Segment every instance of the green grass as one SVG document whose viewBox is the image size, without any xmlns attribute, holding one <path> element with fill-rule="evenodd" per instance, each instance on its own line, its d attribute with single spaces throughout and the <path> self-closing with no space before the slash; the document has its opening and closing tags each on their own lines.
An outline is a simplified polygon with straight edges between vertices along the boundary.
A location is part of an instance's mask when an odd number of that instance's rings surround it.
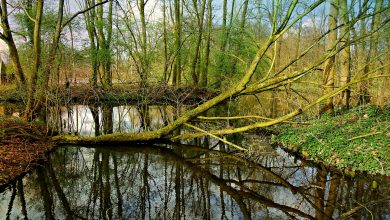
<svg viewBox="0 0 390 220">
<path fill-rule="evenodd" d="M 16 90 L 16 85 L 0 85 L 0 91 L 8 92 L 9 91 Z"/>
<path fill-rule="evenodd" d="M 284 125 L 277 128 L 281 132 L 273 139 L 281 143 L 286 147 L 297 152 L 310 159 L 323 161 L 328 164 L 343 168 L 354 170 L 366 171 L 371 174 L 375 174 L 390 175 L 390 104 L 381 111 L 375 106 L 361 106 L 353 108 L 341 115 L 335 117 L 329 116 L 324 116 L 320 119 L 314 119 L 309 121 L 311 125 L 288 126 Z"/>
</svg>

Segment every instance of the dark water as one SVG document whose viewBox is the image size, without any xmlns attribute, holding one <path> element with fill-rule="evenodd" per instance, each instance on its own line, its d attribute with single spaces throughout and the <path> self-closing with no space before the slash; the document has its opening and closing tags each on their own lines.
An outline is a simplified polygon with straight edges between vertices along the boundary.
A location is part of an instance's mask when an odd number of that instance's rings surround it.
<svg viewBox="0 0 390 220">
<path fill-rule="evenodd" d="M 295 158 L 282 150 L 271 146 L 267 137 L 260 134 L 241 134 L 229 138 L 233 143 L 250 148 L 248 152 L 238 154 L 229 146 L 209 137 L 199 138 L 181 143 L 157 144 L 146 144 L 122 146 L 106 146 L 98 148 L 86 148 L 79 146 L 67 146 L 61 147 L 51 154 L 48 162 L 39 166 L 30 174 L 10 185 L 0 196 L 0 219 L 176 219 L 324 219 L 337 218 L 359 206 L 350 218 L 355 219 L 390 219 L 390 180 L 383 177 L 359 176 L 349 178 L 338 172 L 329 170 L 319 165 L 315 166 Z M 125 106 L 111 108 L 102 107 L 72 106 L 74 107 L 52 109 L 46 120 L 64 132 L 91 136 L 103 133 L 120 132 L 133 132 L 156 129 L 173 120 L 180 111 L 172 107 L 164 106 L 141 107 Z"/>
</svg>

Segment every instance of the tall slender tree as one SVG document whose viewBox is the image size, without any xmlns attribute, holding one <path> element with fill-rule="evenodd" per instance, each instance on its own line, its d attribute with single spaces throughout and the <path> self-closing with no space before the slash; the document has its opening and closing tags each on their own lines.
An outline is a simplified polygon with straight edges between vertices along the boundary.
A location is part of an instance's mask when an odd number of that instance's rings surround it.
<svg viewBox="0 0 390 220">
<path fill-rule="evenodd" d="M 201 43 L 202 41 L 204 17 L 206 2 L 206 0 L 201 0 L 201 6 L 199 10 L 198 7 L 198 2 L 199 1 L 195 0 L 193 2 L 193 6 L 195 10 L 198 29 L 197 37 L 194 50 L 194 55 L 191 66 L 191 74 L 193 81 L 195 87 L 197 87 L 199 82 L 199 76 L 197 73 L 197 67 L 199 66 L 200 60 Z"/>
<path fill-rule="evenodd" d="M 174 0 L 174 26 L 175 46 L 175 61 L 173 69 L 173 72 L 172 83 L 174 87 L 180 86 L 181 82 L 181 74 L 182 76 L 181 69 L 181 56 L 182 30 L 182 5 L 181 0 Z"/>
<path fill-rule="evenodd" d="M 338 12 L 338 0 L 330 0 L 330 8 L 328 20 L 328 29 L 329 33 L 327 41 L 326 52 L 330 53 L 335 49 L 335 45 L 337 42 L 337 31 L 336 26 L 337 28 Z M 335 56 L 333 55 L 326 60 L 324 64 L 323 76 L 324 94 L 328 94 L 334 90 L 335 76 L 336 75 Z M 324 108 L 324 112 L 329 113 L 333 113 L 334 109 L 333 97 L 329 97 L 326 101 Z"/>
<path fill-rule="evenodd" d="M 348 5 L 347 0 L 340 0 L 340 9 L 341 11 L 340 16 L 340 20 L 343 26 L 340 29 L 341 36 L 342 38 L 342 42 L 347 46 L 341 52 L 339 57 L 340 61 L 340 86 L 343 86 L 350 82 L 351 79 L 350 64 L 351 55 L 350 50 L 350 35 L 349 18 Z M 350 96 L 351 92 L 349 88 L 348 88 L 340 94 L 340 107 L 348 109 L 350 105 Z"/>
<path fill-rule="evenodd" d="M 112 87 L 112 68 L 111 66 L 112 62 L 111 47 L 112 35 L 113 15 L 112 17 L 113 11 L 113 0 L 109 1 L 107 15 L 106 19 L 103 15 L 103 7 L 102 0 L 97 0 L 98 5 L 97 8 L 97 36 L 100 48 L 99 49 L 99 55 L 100 70 L 102 74 L 103 81 L 102 82 L 104 88 L 108 89 Z"/>
<path fill-rule="evenodd" d="M 208 80 L 208 75 L 210 63 L 210 56 L 211 44 L 212 24 L 212 0 L 208 0 L 207 7 L 207 19 L 206 23 L 207 33 L 205 51 L 205 60 L 204 67 L 201 73 L 200 82 L 200 86 L 203 87 L 203 88 L 207 86 Z"/>
<path fill-rule="evenodd" d="M 375 2 L 374 15 L 372 16 L 371 25 L 371 31 L 373 32 L 370 36 L 370 41 L 368 55 L 366 58 L 364 69 L 365 70 L 362 75 L 366 76 L 371 70 L 376 68 L 377 62 L 376 63 L 377 58 L 376 57 L 378 53 L 378 46 L 379 32 L 377 31 L 379 28 L 381 16 L 381 13 L 379 13 L 382 8 L 383 2 L 383 0 L 378 0 Z M 371 99 L 371 96 L 369 90 L 370 85 L 370 81 L 364 81 L 360 86 L 360 91 L 359 104 L 369 103 Z M 367 2 L 362 3 L 367 5 Z"/>
<path fill-rule="evenodd" d="M 35 97 L 34 97 L 36 90 L 37 83 L 38 77 L 38 72 L 40 67 L 41 61 L 41 30 L 42 18 L 43 12 L 44 0 L 37 0 L 36 10 L 35 13 L 36 15 L 34 21 L 34 31 L 33 40 L 34 44 L 33 47 L 34 55 L 32 69 L 30 76 L 27 93 L 27 102 L 25 110 L 23 116 L 25 120 L 31 120 L 32 115 L 34 108 L 34 103 Z"/>
</svg>

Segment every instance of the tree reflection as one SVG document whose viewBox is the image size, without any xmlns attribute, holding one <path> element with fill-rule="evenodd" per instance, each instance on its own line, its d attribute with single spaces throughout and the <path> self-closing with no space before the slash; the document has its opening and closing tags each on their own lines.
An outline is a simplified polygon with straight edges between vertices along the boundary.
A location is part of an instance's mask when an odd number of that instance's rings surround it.
<svg viewBox="0 0 390 220">
<path fill-rule="evenodd" d="M 12 219 L 17 216 L 26 218 L 30 215 L 50 219 L 175 219 L 195 218 L 210 219 L 224 219 L 241 218 L 248 219 L 281 218 L 332 219 L 353 208 L 359 203 L 363 204 L 382 199 L 390 193 L 388 188 L 371 189 L 369 183 L 363 180 L 351 181 L 334 171 L 330 171 L 323 167 L 305 167 L 298 163 L 284 161 L 272 154 L 267 157 L 264 153 L 239 154 L 225 151 L 226 147 L 221 143 L 210 145 L 211 140 L 206 138 L 195 142 L 206 144 L 210 149 L 187 144 L 186 146 L 177 144 L 154 146 L 117 147 L 110 149 L 63 148 L 52 155 L 50 163 L 43 167 L 39 167 L 28 179 L 24 187 L 20 179 L 7 193 L 7 207 L 9 211 L 5 218 Z M 372 213 L 379 218 L 389 212 L 388 203 L 382 202 L 368 207 Z M 364 218 L 369 217 L 369 212 L 356 212 Z M 16 194 L 21 202 L 15 203 Z M 33 202 L 39 206 L 25 205 Z M 27 198 L 23 191 L 28 189 Z"/>
</svg>

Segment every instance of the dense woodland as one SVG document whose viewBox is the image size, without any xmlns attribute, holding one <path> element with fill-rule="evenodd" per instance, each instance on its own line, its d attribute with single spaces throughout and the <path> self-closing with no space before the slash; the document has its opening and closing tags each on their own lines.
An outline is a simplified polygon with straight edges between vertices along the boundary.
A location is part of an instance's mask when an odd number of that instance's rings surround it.
<svg viewBox="0 0 390 220">
<path fill-rule="evenodd" d="M 284 114 L 273 115 L 273 119 L 259 121 L 239 127 L 212 131 L 208 134 L 230 134 L 275 124 L 294 117 L 314 107 L 318 107 L 318 113 L 333 113 L 351 106 L 369 103 L 382 106 L 389 102 L 390 92 L 389 50 L 390 24 L 390 3 L 386 0 L 309 0 L 305 1 L 257 0 L 105 0 L 55 0 L 51 1 L 37 0 L 1 0 L 1 29 L 0 37 L 7 49 L 1 56 L 7 63 L 7 70 L 1 77 L 17 85 L 17 89 L 23 94 L 25 106 L 23 117 L 26 121 L 32 120 L 35 114 L 47 106 L 47 101 L 57 87 L 71 88 L 81 85 L 109 92 L 114 87 L 138 86 L 140 95 L 150 87 L 161 86 L 178 91 L 182 88 L 203 89 L 218 93 L 215 97 L 185 112 L 173 122 L 155 131 L 123 135 L 104 135 L 97 138 L 68 139 L 74 142 L 151 140 L 169 136 L 173 130 L 185 124 L 200 133 L 193 136 L 205 134 L 203 130 L 186 123 L 192 119 L 223 101 L 238 97 L 251 97 L 257 100 L 265 94 L 272 94 L 272 99 L 291 106 Z"/>
</svg>

